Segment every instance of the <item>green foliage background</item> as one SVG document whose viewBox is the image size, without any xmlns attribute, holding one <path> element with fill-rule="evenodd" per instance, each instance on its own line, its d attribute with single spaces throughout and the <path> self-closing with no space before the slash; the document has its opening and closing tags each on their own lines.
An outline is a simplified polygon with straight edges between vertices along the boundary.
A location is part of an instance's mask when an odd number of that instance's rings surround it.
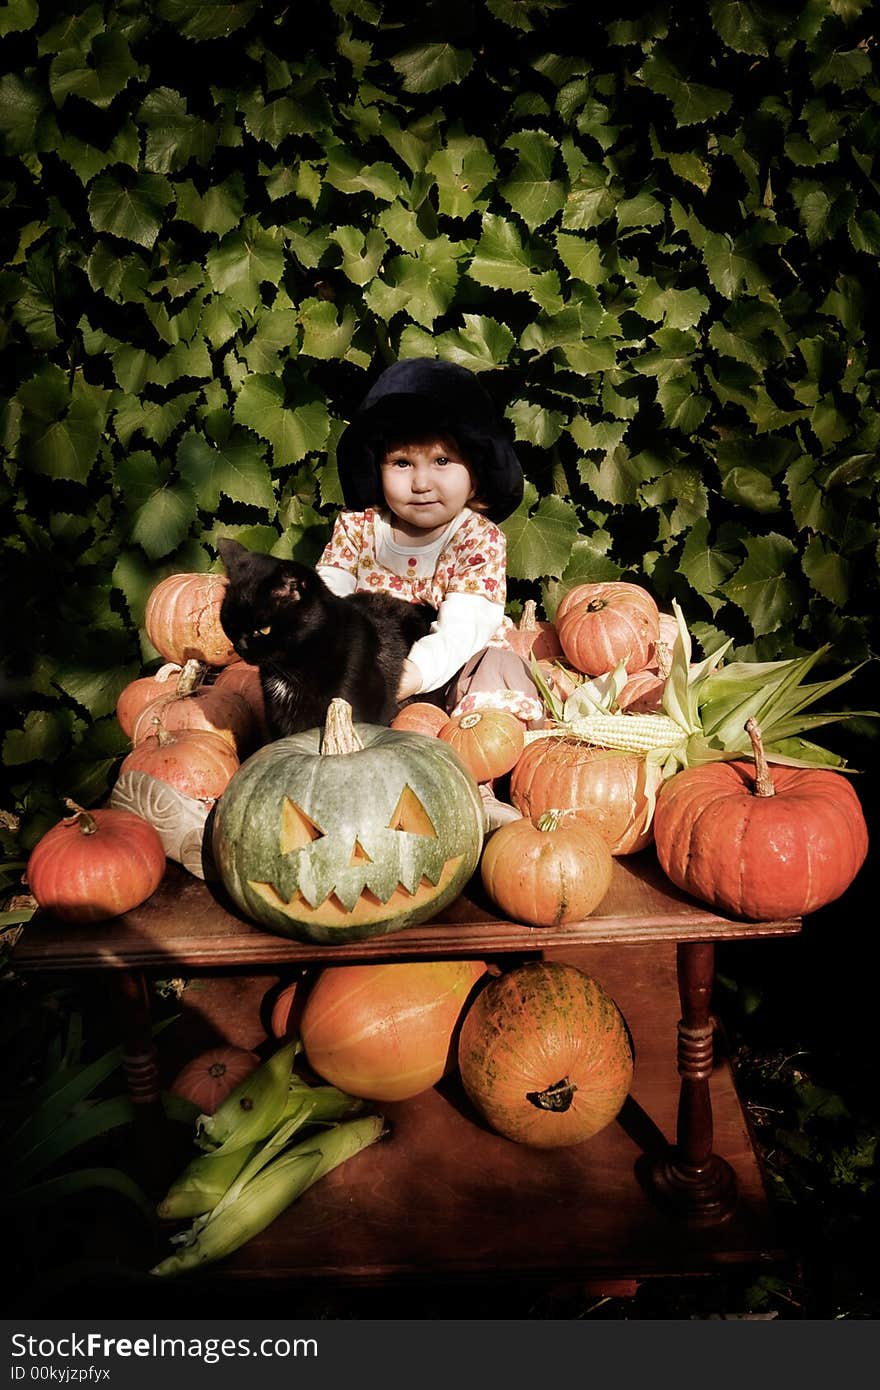
<svg viewBox="0 0 880 1390">
<path fill-rule="evenodd" d="M 94 801 L 105 791 L 126 746 L 112 714 L 120 688 L 157 657 L 139 627 L 150 588 L 167 573 L 215 568 L 218 537 L 314 561 L 340 502 L 333 443 L 378 370 L 399 356 L 436 355 L 476 370 L 512 426 L 528 478 L 525 503 L 507 524 L 511 611 L 532 594 L 552 617 L 559 594 L 576 582 L 622 577 L 646 583 L 664 607 L 676 596 L 704 649 L 730 634 L 742 659 L 775 660 L 831 642 L 837 667 L 876 653 L 879 365 L 866 325 L 878 298 L 878 52 L 867 0 L 582 5 L 575 0 L 444 0 L 415 6 L 388 1 L 108 0 L 102 4 L 1 0 L 2 298 L 4 694 L 13 718 L 2 749 L 28 842 L 58 817 L 60 794 Z"/>
</svg>

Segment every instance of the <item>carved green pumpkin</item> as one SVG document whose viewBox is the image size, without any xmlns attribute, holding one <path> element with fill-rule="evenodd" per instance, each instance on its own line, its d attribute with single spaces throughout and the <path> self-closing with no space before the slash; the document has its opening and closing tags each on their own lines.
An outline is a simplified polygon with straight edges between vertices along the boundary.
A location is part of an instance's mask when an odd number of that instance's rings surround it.
<svg viewBox="0 0 880 1390">
<path fill-rule="evenodd" d="M 350 707 L 340 700 L 332 702 L 324 732 L 316 729 L 275 741 L 259 750 L 233 775 L 216 808 L 212 854 L 229 895 L 246 916 L 282 935 L 320 944 L 355 941 L 393 932 L 431 918 L 457 896 L 478 865 L 483 839 L 482 803 L 476 784 L 447 745 L 420 734 L 350 722 Z"/>
</svg>

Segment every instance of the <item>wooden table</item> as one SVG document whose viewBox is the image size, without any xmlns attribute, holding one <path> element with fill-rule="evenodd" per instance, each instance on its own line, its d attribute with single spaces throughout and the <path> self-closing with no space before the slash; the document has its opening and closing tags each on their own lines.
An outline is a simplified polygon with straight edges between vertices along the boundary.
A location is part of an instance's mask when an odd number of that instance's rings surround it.
<svg viewBox="0 0 880 1390">
<path fill-rule="evenodd" d="M 754 923 L 723 918 L 672 887 L 649 852 L 615 860 L 612 887 L 596 915 L 580 923 L 537 929 L 500 919 L 472 898 L 461 897 L 435 921 L 365 942 L 321 947 L 295 943 L 242 920 L 222 892 L 172 865 L 154 897 L 131 913 L 88 929 L 70 927 L 38 913 L 12 953 L 16 971 L 102 971 L 115 1001 L 144 1153 L 162 1132 L 159 1075 L 152 1038 L 148 978 L 303 965 L 451 957 L 543 958 L 569 961 L 595 976 L 615 998 L 631 1029 L 637 1058 L 632 1092 L 617 1120 L 588 1142 L 559 1151 L 529 1150 L 489 1131 L 470 1108 L 454 1075 L 416 1099 L 383 1107 L 393 1136 L 330 1174 L 269 1228 L 223 1264 L 224 1275 L 247 1279 L 370 1279 L 541 1271 L 609 1284 L 665 1273 L 703 1273 L 734 1261 L 782 1260 L 751 1139 L 711 1013 L 715 942 L 797 934 L 800 919 Z"/>
</svg>

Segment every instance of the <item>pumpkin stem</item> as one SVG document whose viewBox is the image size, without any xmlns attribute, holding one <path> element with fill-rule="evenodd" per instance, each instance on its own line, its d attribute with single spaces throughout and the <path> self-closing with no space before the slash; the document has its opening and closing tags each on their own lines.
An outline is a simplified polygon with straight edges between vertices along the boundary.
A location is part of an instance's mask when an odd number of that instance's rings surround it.
<svg viewBox="0 0 880 1390">
<path fill-rule="evenodd" d="M 90 835 L 96 833 L 98 826 L 93 816 L 87 811 L 69 798 L 65 798 L 64 804 L 74 814 L 65 821 L 70 824 L 78 820 L 80 832 L 85 835 Z"/>
<path fill-rule="evenodd" d="M 533 599 L 526 599 L 524 604 L 523 611 L 517 626 L 519 631 L 528 632 L 534 631 L 537 625 L 536 618 L 536 601 Z"/>
<path fill-rule="evenodd" d="M 558 829 L 563 819 L 565 813 L 562 809 L 552 808 L 542 813 L 538 818 L 536 822 L 537 829 L 543 832 L 552 832 Z"/>
<path fill-rule="evenodd" d="M 474 712 L 464 715 L 459 722 L 459 728 L 466 730 L 473 728 L 481 721 L 482 715 L 478 712 Z"/>
<path fill-rule="evenodd" d="M 592 613 L 602 611 L 606 605 L 606 600 L 602 598 L 593 598 L 586 606 L 584 611 Z"/>
<path fill-rule="evenodd" d="M 536 1108 L 557 1113 L 564 1113 L 568 1111 L 572 1104 L 577 1087 L 569 1078 L 565 1077 L 540 1092 L 532 1092 L 526 1093 L 526 1099 Z"/>
<path fill-rule="evenodd" d="M 661 677 L 665 679 L 669 677 L 671 666 L 671 655 L 669 645 L 665 642 L 658 639 L 655 645 L 655 655 L 658 671 Z"/>
<path fill-rule="evenodd" d="M 754 793 L 758 796 L 766 797 L 775 795 L 776 791 L 764 750 L 761 730 L 754 718 L 749 718 L 745 725 L 745 729 L 749 736 L 752 746 L 756 769 Z"/>
<path fill-rule="evenodd" d="M 193 693 L 202 683 L 208 668 L 206 664 L 195 658 L 190 658 L 184 664 L 179 675 L 176 687 L 176 695 L 182 697 Z"/>
<path fill-rule="evenodd" d="M 327 711 L 320 750 L 321 754 L 347 754 L 363 750 L 363 745 L 354 729 L 352 721 L 352 707 L 345 701 L 338 697 L 331 700 Z"/>
</svg>

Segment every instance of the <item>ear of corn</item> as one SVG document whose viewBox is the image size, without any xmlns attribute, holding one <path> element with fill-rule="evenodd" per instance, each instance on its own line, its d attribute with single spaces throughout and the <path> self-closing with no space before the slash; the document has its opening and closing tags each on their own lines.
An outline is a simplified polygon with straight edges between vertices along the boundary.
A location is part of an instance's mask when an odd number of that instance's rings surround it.
<svg viewBox="0 0 880 1390">
<path fill-rule="evenodd" d="M 178 1240 L 182 1248 L 155 1266 L 150 1273 L 162 1277 L 175 1276 L 226 1257 L 264 1229 L 310 1186 L 333 1169 L 379 1139 L 385 1130 L 382 1116 L 368 1116 L 338 1124 L 318 1139 L 308 1139 L 277 1157 L 243 1183 L 234 1200 L 217 1207 L 206 1217 L 201 1217 Z"/>
<path fill-rule="evenodd" d="M 219 1202 L 254 1152 L 256 1145 L 250 1145 L 225 1154 L 203 1153 L 194 1158 L 172 1184 L 157 1208 L 157 1213 L 161 1219 L 182 1219 L 197 1216 L 212 1210 Z"/>
<path fill-rule="evenodd" d="M 657 749 L 671 750 L 687 740 L 687 731 L 667 716 L 658 714 L 633 715 L 622 713 L 614 714 L 598 713 L 571 720 L 560 729 L 526 731 L 525 738 L 527 742 L 544 737 L 566 736 L 579 738 L 592 745 L 608 749 L 644 754 Z"/>
<path fill-rule="evenodd" d="M 274 1130 L 283 1117 L 289 1094 L 293 1060 L 302 1047 L 298 1039 L 281 1048 L 234 1088 L 212 1115 L 200 1115 L 196 1122 L 196 1144 L 203 1149 L 226 1153 L 264 1139 Z"/>
</svg>

